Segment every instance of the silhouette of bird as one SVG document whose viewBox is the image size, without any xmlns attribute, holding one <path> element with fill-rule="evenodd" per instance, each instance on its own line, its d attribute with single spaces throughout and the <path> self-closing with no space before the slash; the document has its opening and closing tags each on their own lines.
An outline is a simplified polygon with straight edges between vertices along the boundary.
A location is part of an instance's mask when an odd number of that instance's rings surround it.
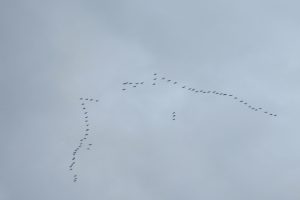
<svg viewBox="0 0 300 200">
<path fill-rule="evenodd" d="M 124 88 L 121 90 L 125 91 L 127 89 Z"/>
<path fill-rule="evenodd" d="M 80 100 L 83 100 L 83 98 L 80 98 Z"/>
</svg>

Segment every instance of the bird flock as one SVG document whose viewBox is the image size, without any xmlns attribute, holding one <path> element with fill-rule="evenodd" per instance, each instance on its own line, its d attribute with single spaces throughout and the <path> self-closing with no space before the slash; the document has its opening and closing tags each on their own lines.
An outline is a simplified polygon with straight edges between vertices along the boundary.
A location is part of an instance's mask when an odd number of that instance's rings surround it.
<svg viewBox="0 0 300 200">
<path fill-rule="evenodd" d="M 84 129 L 82 137 L 79 142 L 79 143 L 74 150 L 72 154 L 71 164 L 69 166 L 69 170 L 72 171 L 74 170 L 74 166 L 75 166 L 79 151 L 80 150 L 84 147 L 87 149 L 85 150 L 91 150 L 92 145 L 93 145 L 92 143 L 88 143 L 88 138 L 90 134 L 90 128 L 89 117 L 88 113 L 87 104 L 91 102 L 99 102 L 99 100 L 98 99 L 88 98 L 80 98 L 81 108 L 83 114 L 84 124 Z M 74 183 L 77 182 L 78 178 L 78 176 L 79 175 L 75 174 L 73 176 L 73 181 Z"/>
<path fill-rule="evenodd" d="M 172 115 L 172 119 L 173 121 L 176 120 L 176 112 L 173 112 Z"/>
<path fill-rule="evenodd" d="M 231 98 L 235 102 L 243 105 L 244 107 L 249 109 L 250 111 L 259 112 L 271 117 L 277 117 L 277 114 L 272 113 L 261 107 L 252 105 L 247 101 L 235 95 L 219 91 L 211 90 L 200 89 L 193 87 L 188 86 L 175 81 L 163 76 L 159 76 L 156 72 L 153 75 L 152 81 L 148 83 L 150 85 L 154 87 L 160 84 L 169 84 L 180 89 L 185 90 L 190 93 L 198 95 L 212 95 L 220 97 L 224 97 Z M 99 102 L 99 99 L 88 98 L 84 98 L 80 98 L 81 109 L 83 114 L 84 124 L 83 134 L 72 154 L 71 164 L 69 166 L 69 170 L 73 172 L 75 166 L 79 151 L 83 148 L 87 150 L 91 150 L 93 144 L 88 142 L 88 140 L 90 133 L 90 127 L 88 111 L 87 106 L 88 103 Z M 147 83 L 143 81 L 141 82 L 131 82 L 127 81 L 122 83 L 122 91 L 126 91 L 130 89 L 141 87 L 146 85 Z M 176 121 L 176 112 L 174 111 L 171 115 L 171 120 Z M 75 172 L 73 175 L 73 183 L 77 182 L 78 176 Z"/>
<path fill-rule="evenodd" d="M 247 101 L 242 98 L 232 94 L 227 93 L 220 91 L 213 90 L 201 89 L 193 87 L 188 86 L 175 81 L 163 76 L 159 76 L 156 72 L 153 75 L 152 81 L 149 83 L 154 87 L 160 84 L 169 84 L 180 89 L 184 90 L 193 94 L 200 95 L 214 95 L 214 96 L 231 98 L 234 102 L 241 104 L 246 108 L 251 111 L 258 112 L 260 112 L 271 117 L 277 117 L 277 114 L 271 112 L 259 106 L 254 106 Z M 144 82 L 131 82 L 127 81 L 122 83 L 123 88 L 121 89 L 124 91 L 135 88 L 140 87 L 147 84 Z M 174 117 L 171 119 L 175 120 Z"/>
</svg>

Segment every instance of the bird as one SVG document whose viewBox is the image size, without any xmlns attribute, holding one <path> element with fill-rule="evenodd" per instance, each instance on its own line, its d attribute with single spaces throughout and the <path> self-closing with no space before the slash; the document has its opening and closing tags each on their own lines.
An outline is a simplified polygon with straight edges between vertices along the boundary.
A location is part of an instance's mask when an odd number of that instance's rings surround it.
<svg viewBox="0 0 300 200">
<path fill-rule="evenodd" d="M 100 101 L 98 100 L 97 98 L 96 102 Z"/>
<path fill-rule="evenodd" d="M 172 80 L 167 80 L 169 82 Z"/>
<path fill-rule="evenodd" d="M 142 84 L 144 84 L 144 82 L 139 83 Z"/>
<path fill-rule="evenodd" d="M 87 100 L 88 100 L 88 98 L 84 99 Z"/>
<path fill-rule="evenodd" d="M 152 85 L 156 85 L 154 82 Z"/>
<path fill-rule="evenodd" d="M 80 98 L 80 100 L 83 100 L 83 98 Z"/>
<path fill-rule="evenodd" d="M 136 85 L 132 86 L 135 87 L 136 87 Z"/>
<path fill-rule="evenodd" d="M 158 75 L 156 74 L 158 73 L 154 73 L 154 76 Z"/>
<path fill-rule="evenodd" d="M 123 85 L 129 84 L 128 83 L 128 82 L 124 82 Z"/>
<path fill-rule="evenodd" d="M 177 82 L 174 82 L 174 84 L 177 84 Z"/>
<path fill-rule="evenodd" d="M 121 90 L 125 91 L 127 89 L 124 88 Z"/>
<path fill-rule="evenodd" d="M 86 131 L 89 131 L 89 129 L 86 129 Z"/>
</svg>

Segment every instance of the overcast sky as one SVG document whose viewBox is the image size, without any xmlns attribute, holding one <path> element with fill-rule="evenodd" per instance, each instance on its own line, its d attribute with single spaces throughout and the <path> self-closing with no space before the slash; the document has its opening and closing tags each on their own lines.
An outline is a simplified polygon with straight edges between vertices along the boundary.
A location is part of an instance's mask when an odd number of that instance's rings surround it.
<svg viewBox="0 0 300 200">
<path fill-rule="evenodd" d="M 164 0 L 139 1 L 135 0 L 68 0 L 39 1 L 35 0 L 0 0 L 0 79 L 1 83 L 0 146 L 0 200 L 100 200 L 222 200 L 300 200 L 300 132 L 299 127 L 300 103 L 300 16 L 299 12 L 300 2 L 295 0 L 227 0 L 188 0 L 184 1 Z M 69 171 L 72 155 L 85 129 L 79 97 L 100 99 L 97 103 L 88 103 L 91 134 L 87 142 L 94 143 L 90 151 L 83 148 L 80 152 L 73 172 Z M 191 87 L 220 91 L 235 95 L 255 106 L 259 106 L 279 116 L 271 117 L 260 112 L 255 112 L 227 97 L 195 94 L 179 88 L 179 84 Z M 177 87 L 162 83 L 152 86 L 153 72 L 179 82 Z M 143 86 L 123 91 L 121 83 L 126 82 L 146 82 Z M 171 114 L 176 111 L 176 121 L 171 120 Z M 78 174 L 78 182 L 73 182 L 73 174 Z"/>
</svg>

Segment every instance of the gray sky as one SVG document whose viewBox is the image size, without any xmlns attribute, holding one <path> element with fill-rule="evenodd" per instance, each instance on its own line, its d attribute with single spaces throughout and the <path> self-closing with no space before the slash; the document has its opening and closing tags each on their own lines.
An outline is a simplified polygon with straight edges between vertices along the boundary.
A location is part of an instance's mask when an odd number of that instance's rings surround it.
<svg viewBox="0 0 300 200">
<path fill-rule="evenodd" d="M 300 26 L 299 1 L 258 0 L 240 1 L 231 0 L 189 1 L 154 0 L 150 1 L 127 0 L 123 1 L 106 1 L 54 0 L 48 1 L 26 0 L 1 0 L 0 5 L 0 79 L 1 83 L 0 182 L 0 200 L 102 199 L 107 200 L 180 200 L 184 199 L 229 200 L 295 200 L 300 198 L 300 137 L 299 133 L 300 71 Z M 231 93 L 267 110 L 276 113 L 279 117 L 272 117 L 250 110 L 228 98 L 211 95 L 196 95 L 167 84 L 150 85 L 153 72 L 192 87 L 208 89 Z M 78 182 L 72 183 L 73 174 L 68 170 L 73 151 L 85 130 L 79 97 L 99 98 L 99 102 L 88 105 L 91 128 L 91 135 L 88 140 L 94 145 L 90 151 L 81 150 L 74 171 L 78 174 Z M 145 81 L 145 86 L 123 92 L 121 83 L 126 81 L 138 82 Z M 172 121 L 170 116 L 174 110 L 177 114 L 176 121 Z"/>
</svg>

